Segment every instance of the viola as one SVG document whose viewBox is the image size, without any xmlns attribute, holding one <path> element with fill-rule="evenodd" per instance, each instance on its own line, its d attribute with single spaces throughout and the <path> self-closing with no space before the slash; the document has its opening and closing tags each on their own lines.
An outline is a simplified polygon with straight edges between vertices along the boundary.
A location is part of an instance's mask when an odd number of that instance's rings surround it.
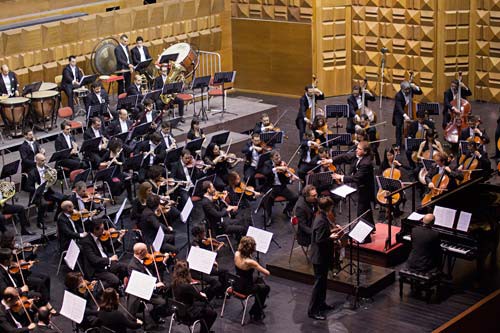
<svg viewBox="0 0 500 333">
<path fill-rule="evenodd" d="M 74 212 L 70 215 L 71 220 L 75 222 L 80 220 L 81 219 L 90 218 L 96 215 L 97 214 L 97 210 L 89 211 L 85 210 L 81 211 L 74 210 Z"/>
<path fill-rule="evenodd" d="M 269 152 L 273 149 L 270 145 L 269 147 L 265 142 L 261 142 L 256 146 L 262 148 L 262 150 L 258 153 L 260 154 L 264 153 Z"/>
<path fill-rule="evenodd" d="M 86 280 L 82 280 L 84 281 L 78 286 L 78 290 L 81 294 L 85 294 L 87 291 L 92 292 L 94 291 L 94 288 L 97 282 L 97 280 L 90 282 Z"/>
<path fill-rule="evenodd" d="M 84 203 L 94 202 L 92 203 L 99 204 L 103 202 L 108 202 L 112 199 L 103 197 L 99 194 L 96 193 L 92 195 L 88 195 L 88 194 L 81 198 Z"/>
<path fill-rule="evenodd" d="M 212 246 L 216 251 L 218 250 L 225 245 L 224 243 L 216 240 L 217 239 L 212 238 L 208 237 L 210 238 L 206 238 L 201 241 L 203 245 L 208 246 Z"/>
<path fill-rule="evenodd" d="M 144 265 L 148 266 L 154 263 L 154 262 L 159 263 L 164 262 L 166 259 L 171 258 L 175 258 L 176 254 L 174 253 L 162 253 L 158 251 L 156 251 L 152 253 L 154 254 L 147 253 L 144 259 L 143 260 Z"/>
<path fill-rule="evenodd" d="M 206 164 L 201 160 L 196 160 L 192 158 L 191 159 L 186 165 L 187 168 L 191 168 L 195 167 L 199 169 L 208 168 L 213 168 L 213 166 Z"/>
<path fill-rule="evenodd" d="M 20 273 L 21 270 L 25 271 L 30 270 L 33 265 L 39 261 L 37 260 L 27 261 L 23 260 L 19 260 L 19 262 L 16 261 L 12 262 L 8 269 L 10 274 L 16 274 Z"/>
<path fill-rule="evenodd" d="M 240 193 L 244 193 L 249 196 L 254 196 L 260 194 L 259 192 L 255 191 L 254 187 L 247 185 L 244 184 L 240 182 L 234 189 L 235 193 L 242 194 Z"/>
<path fill-rule="evenodd" d="M 116 239 L 120 236 L 121 232 L 128 232 L 128 230 L 127 229 L 117 230 L 113 228 L 111 228 L 107 230 L 104 230 L 102 235 L 98 238 L 102 241 L 106 241 L 110 239 Z"/>
<path fill-rule="evenodd" d="M 29 299 L 27 296 L 21 295 L 11 307 L 10 305 L 11 310 L 17 313 L 21 312 L 23 309 L 26 310 L 30 310 L 34 305 L 34 303 L 35 299 Z"/>
<path fill-rule="evenodd" d="M 26 243 L 21 247 L 17 247 L 13 250 L 13 254 L 19 254 L 23 252 L 36 252 L 37 249 L 43 245 L 37 244 Z"/>
<path fill-rule="evenodd" d="M 227 198 L 228 192 L 226 191 L 215 191 L 215 192 L 213 196 L 213 200 L 218 200 L 220 199 L 225 200 L 226 196 Z"/>
<path fill-rule="evenodd" d="M 279 167 L 285 167 L 285 169 L 281 169 L 281 168 L 276 171 L 279 173 L 284 173 L 286 177 L 291 178 L 298 179 L 298 175 L 297 177 L 296 174 L 295 169 L 292 168 L 288 166 L 286 162 L 282 161 L 281 161 L 279 165 Z"/>
<path fill-rule="evenodd" d="M 333 164 L 331 159 L 322 158 L 320 161 L 320 164 L 324 169 L 325 167 L 328 171 L 335 172 L 337 171 L 337 167 Z"/>
</svg>

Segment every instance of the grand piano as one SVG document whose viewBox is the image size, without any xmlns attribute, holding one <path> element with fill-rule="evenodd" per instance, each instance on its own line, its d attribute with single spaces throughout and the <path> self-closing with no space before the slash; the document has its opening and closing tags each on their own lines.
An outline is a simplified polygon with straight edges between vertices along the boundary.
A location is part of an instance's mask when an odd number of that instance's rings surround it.
<svg viewBox="0 0 500 333">
<path fill-rule="evenodd" d="M 451 276 L 456 259 L 476 260 L 479 275 L 483 270 L 484 262 L 488 255 L 491 254 L 491 262 L 496 264 L 496 255 L 500 232 L 500 186 L 488 182 L 490 175 L 485 176 L 472 180 L 451 191 L 441 194 L 428 203 L 417 208 L 416 211 L 421 214 L 432 213 L 436 205 L 461 211 L 472 213 L 469 229 L 465 232 L 454 229 L 433 225 L 432 228 L 440 233 L 441 239 L 441 246 L 444 257 L 443 263 L 447 265 L 447 273 Z M 413 227 L 422 225 L 421 221 L 415 221 L 404 218 L 401 224 L 401 230 L 396 236 L 397 241 L 406 243 L 411 242 L 411 232 Z"/>
</svg>

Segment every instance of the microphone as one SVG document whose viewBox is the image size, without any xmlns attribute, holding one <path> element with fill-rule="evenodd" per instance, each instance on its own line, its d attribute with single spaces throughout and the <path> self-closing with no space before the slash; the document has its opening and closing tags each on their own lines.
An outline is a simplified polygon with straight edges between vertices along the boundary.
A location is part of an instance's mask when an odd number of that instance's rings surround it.
<svg viewBox="0 0 500 333">
<path fill-rule="evenodd" d="M 385 54 L 389 52 L 388 48 L 384 47 L 381 49 L 381 53 L 384 54 Z"/>
</svg>

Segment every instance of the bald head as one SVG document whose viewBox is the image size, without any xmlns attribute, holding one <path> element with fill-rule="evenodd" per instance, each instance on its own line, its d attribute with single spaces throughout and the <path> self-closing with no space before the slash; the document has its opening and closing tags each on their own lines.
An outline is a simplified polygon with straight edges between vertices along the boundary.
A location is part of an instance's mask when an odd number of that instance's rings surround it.
<svg viewBox="0 0 500 333">
<path fill-rule="evenodd" d="M 139 242 L 134 245 L 133 250 L 135 256 L 141 259 L 143 259 L 147 253 L 147 248 L 146 244 L 142 243 Z"/>
<path fill-rule="evenodd" d="M 13 304 L 18 299 L 19 295 L 19 294 L 16 288 L 12 287 L 6 287 L 3 294 L 3 298 L 6 302 L 9 305 Z"/>
<path fill-rule="evenodd" d="M 5 64 L 1 66 L 1 68 L 2 74 L 7 75 L 9 72 L 9 67 Z"/>
<path fill-rule="evenodd" d="M 42 167 L 45 163 L 46 159 L 45 155 L 39 153 L 35 155 L 35 161 L 38 167 Z"/>
<path fill-rule="evenodd" d="M 66 200 L 61 203 L 61 208 L 63 212 L 68 213 L 72 213 L 74 208 L 74 206 L 72 202 L 68 200 Z"/>
<path fill-rule="evenodd" d="M 433 223 L 435 219 L 434 215 L 432 214 L 427 214 L 422 218 L 422 222 L 426 225 L 429 225 Z"/>
</svg>

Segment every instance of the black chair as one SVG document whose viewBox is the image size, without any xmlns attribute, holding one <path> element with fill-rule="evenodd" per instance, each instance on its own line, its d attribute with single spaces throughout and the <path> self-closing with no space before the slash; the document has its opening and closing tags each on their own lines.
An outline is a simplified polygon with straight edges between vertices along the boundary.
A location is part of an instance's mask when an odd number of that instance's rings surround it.
<svg viewBox="0 0 500 333">
<path fill-rule="evenodd" d="M 179 325 L 185 325 L 190 329 L 190 333 L 194 333 L 194 330 L 197 324 L 207 326 L 203 319 L 194 319 L 190 318 L 186 305 L 184 303 L 177 301 L 173 299 L 168 299 L 169 307 L 172 312 L 171 320 L 170 321 L 169 328 L 168 332 L 171 333 L 174 320 Z"/>
<path fill-rule="evenodd" d="M 246 295 L 235 291 L 233 287 L 236 282 L 239 278 L 239 276 L 232 274 L 228 273 L 227 275 L 228 281 L 230 286 L 226 290 L 222 307 L 220 317 L 222 318 L 224 314 L 225 307 L 228 297 L 233 296 L 240 301 L 243 308 L 243 312 L 241 322 L 241 326 L 243 326 L 245 322 L 246 311 L 247 311 L 249 300 L 255 296 L 254 294 L 250 294 Z M 258 301 L 257 297 L 255 301 Z"/>
</svg>

